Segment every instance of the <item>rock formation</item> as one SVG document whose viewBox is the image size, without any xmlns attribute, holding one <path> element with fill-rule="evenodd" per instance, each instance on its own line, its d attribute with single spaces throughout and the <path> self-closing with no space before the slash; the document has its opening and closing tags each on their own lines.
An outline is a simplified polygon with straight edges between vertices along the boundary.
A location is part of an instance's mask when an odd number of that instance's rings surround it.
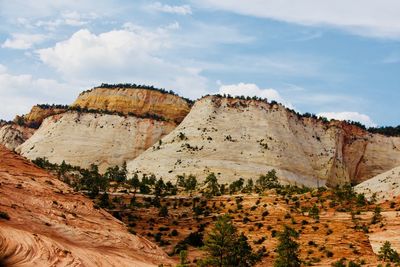
<svg viewBox="0 0 400 267">
<path fill-rule="evenodd" d="M 59 105 L 34 105 L 29 113 L 22 116 L 18 116 L 14 119 L 15 123 L 19 121 L 28 127 L 33 128 L 37 128 L 40 126 L 44 119 L 48 117 L 53 115 L 62 113 L 66 111 L 67 111 L 68 107 L 67 106 Z"/>
<path fill-rule="evenodd" d="M 358 183 L 394 167 L 400 165 L 400 138 L 373 135 L 357 127 L 339 121 L 325 122 L 316 119 L 300 117 L 282 106 L 255 100 L 246 100 L 208 96 L 197 101 L 190 112 L 181 124 L 158 144 L 149 149 L 134 160 L 128 163 L 128 170 L 132 173 L 136 172 L 148 174 L 152 173 L 167 180 L 175 180 L 177 175 L 186 174 L 193 174 L 200 180 L 204 179 L 210 172 L 214 172 L 222 182 L 231 182 L 241 177 L 254 179 L 272 169 L 277 170 L 279 177 L 284 181 L 311 186 L 335 185 L 347 182 Z"/>
<path fill-rule="evenodd" d="M 102 209 L 96 208 L 92 201 L 77 193 L 56 178 L 0 146 L 0 209 L 1 213 L 0 222 L 0 263 L 6 266 L 156 266 L 160 264 L 171 264 L 171 262 L 161 249 L 142 237 L 129 233 L 124 225 Z"/>
<path fill-rule="evenodd" d="M 388 171 L 378 175 L 374 177 L 359 184 L 355 187 L 355 191 L 359 193 L 363 193 L 367 198 L 371 198 L 374 194 L 378 202 L 382 202 L 386 200 L 392 200 L 400 196 L 400 165 Z"/>
<path fill-rule="evenodd" d="M 51 162 L 60 164 L 63 160 L 72 165 L 88 168 L 91 164 L 95 164 L 99 166 L 100 171 L 104 171 L 108 167 L 116 165 L 122 165 L 125 161 L 132 160 L 158 141 L 176 127 L 175 123 L 131 116 L 122 116 L 97 113 L 88 113 L 82 112 L 70 111 L 65 113 L 53 116 L 45 119 L 41 127 L 36 131 L 34 135 L 17 149 L 20 154 L 29 159 L 35 159 L 39 157 L 45 157 Z"/>
<path fill-rule="evenodd" d="M 20 145 L 33 135 L 35 129 L 30 128 L 23 126 L 18 125 L 14 123 L 2 123 L 4 124 L 0 124 L 0 145 L 4 145 L 6 147 L 11 150 L 14 150 Z"/>
<path fill-rule="evenodd" d="M 0 121 L 0 145 L 3 145 L 9 149 L 14 150 L 32 136 L 36 130 L 41 124 L 44 119 L 52 115 L 58 114 L 66 111 L 67 107 L 60 105 L 37 105 L 32 107 L 31 111 L 27 114 L 21 116 L 17 115 L 13 122 Z"/>
<path fill-rule="evenodd" d="M 186 100 L 176 95 L 155 90 L 131 88 L 94 88 L 94 89 L 81 93 L 78 98 L 73 104 L 72 107 L 78 107 L 86 109 L 102 110 L 107 111 L 124 113 L 125 114 L 132 113 L 139 116 L 148 115 L 156 115 L 172 121 L 180 122 L 183 120 L 190 110 L 190 103 Z"/>
</svg>

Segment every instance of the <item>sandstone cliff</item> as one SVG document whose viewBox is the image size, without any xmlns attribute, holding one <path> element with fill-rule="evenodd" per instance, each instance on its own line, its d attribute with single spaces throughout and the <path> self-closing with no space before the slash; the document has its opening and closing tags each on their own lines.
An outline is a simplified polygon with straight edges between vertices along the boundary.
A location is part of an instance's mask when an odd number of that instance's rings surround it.
<svg viewBox="0 0 400 267">
<path fill-rule="evenodd" d="M 38 128 L 40 126 L 44 119 L 48 117 L 53 115 L 62 113 L 66 111 L 67 111 L 68 107 L 67 106 L 59 105 L 34 105 L 29 113 L 22 116 L 17 116 L 14 121 L 20 121 L 26 125 L 28 127 L 34 128 Z"/>
<path fill-rule="evenodd" d="M 6 124 L 0 124 L 0 145 L 4 145 L 6 147 L 11 150 L 14 150 L 20 145 L 33 135 L 33 134 L 35 130 L 24 126 L 20 126 L 16 124 L 12 123 L 8 123 Z"/>
<path fill-rule="evenodd" d="M 161 145 L 153 146 L 133 161 L 128 163 L 129 172 L 152 173 L 171 181 L 179 174 L 194 174 L 202 181 L 210 171 L 216 173 L 221 181 L 230 182 L 239 178 L 255 178 L 271 169 L 276 169 L 280 178 L 284 181 L 312 186 L 334 185 L 346 182 L 358 183 L 394 167 L 400 165 L 400 138 L 391 138 L 380 135 L 372 135 L 356 127 L 338 121 L 324 123 L 315 119 L 299 117 L 278 104 L 272 105 L 261 101 L 230 99 L 213 96 L 209 96 L 197 101 L 191 111 L 180 125 L 161 141 Z"/>
<path fill-rule="evenodd" d="M 190 103 L 184 99 L 176 95 L 165 93 L 155 90 L 128 88 L 94 88 L 94 89 L 81 93 L 78 98 L 73 104 L 72 107 L 78 107 L 87 109 L 102 110 L 114 112 L 118 112 L 126 114 L 131 113 L 141 116 L 149 114 L 162 117 L 172 121 L 181 122 L 190 110 Z"/>
<path fill-rule="evenodd" d="M 359 184 L 355 187 L 355 191 L 359 193 L 363 193 L 367 198 L 371 198 L 375 193 L 378 202 L 382 202 L 386 200 L 393 200 L 400 196 L 400 165 L 388 171 L 378 175 L 370 179 Z"/>
<path fill-rule="evenodd" d="M 170 132 L 176 127 L 175 123 L 171 122 L 139 118 L 132 116 L 124 116 L 70 111 L 65 113 L 53 116 L 45 119 L 41 126 L 30 139 L 16 149 L 20 154 L 29 159 L 35 159 L 39 157 L 45 157 L 51 162 L 60 164 L 64 159 L 66 163 L 85 168 L 89 167 L 93 163 L 99 166 L 100 170 L 103 171 L 108 167 L 116 165 L 121 165 L 126 161 L 134 159 L 144 151 Z"/>
<path fill-rule="evenodd" d="M 95 208 L 92 201 L 77 193 L 51 175 L 4 148 L 0 147 L 0 211 L 4 214 L 0 219 L 0 261 L 5 266 L 154 266 L 171 263 L 163 251 L 149 241 L 139 236 L 130 234 L 122 223 L 103 210 Z M 10 216 L 9 220 L 5 219 L 4 212 Z"/>
</svg>

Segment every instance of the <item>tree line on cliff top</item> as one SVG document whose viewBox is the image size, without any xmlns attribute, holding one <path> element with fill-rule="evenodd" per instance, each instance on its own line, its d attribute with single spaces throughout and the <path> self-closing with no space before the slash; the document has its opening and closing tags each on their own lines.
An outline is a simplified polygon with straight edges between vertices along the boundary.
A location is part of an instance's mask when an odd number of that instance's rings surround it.
<svg viewBox="0 0 400 267">
<path fill-rule="evenodd" d="M 144 85 L 133 83 L 122 83 L 114 84 L 102 83 L 101 85 L 89 90 L 84 91 L 80 94 L 84 94 L 98 88 L 117 89 L 142 89 L 158 91 L 164 94 L 169 94 L 179 96 L 178 94 L 171 90 L 167 90 L 163 88 L 157 88 L 152 85 Z M 346 124 L 353 125 L 371 133 L 380 134 L 387 136 L 400 136 L 400 125 L 396 126 L 370 127 L 368 129 L 363 123 L 347 120 Z M 36 105 L 43 109 L 68 109 L 80 112 L 97 113 L 103 113 L 119 115 L 124 115 L 117 112 L 105 111 L 98 111 L 76 107 L 69 107 L 68 105 L 44 104 Z M 250 100 L 261 101 L 272 105 L 276 105 L 279 103 L 273 100 L 269 101 L 268 99 L 255 96 L 252 97 L 248 96 L 232 96 L 229 94 L 217 94 L 214 96 L 231 99 Z M 329 123 L 329 120 L 325 117 L 318 116 L 314 114 L 306 112 L 307 113 L 302 114 L 292 109 L 288 108 L 286 109 L 300 118 L 309 118 L 322 121 L 324 123 Z M 145 114 L 140 117 L 146 118 L 150 118 L 162 121 L 166 119 L 154 114 Z M 188 98 L 180 97 L 191 105 L 195 102 Z M 17 124 L 24 125 L 24 123 L 21 119 Z M 138 116 L 132 113 L 127 115 Z M 3 121 L 3 125 L 7 122 Z"/>
</svg>

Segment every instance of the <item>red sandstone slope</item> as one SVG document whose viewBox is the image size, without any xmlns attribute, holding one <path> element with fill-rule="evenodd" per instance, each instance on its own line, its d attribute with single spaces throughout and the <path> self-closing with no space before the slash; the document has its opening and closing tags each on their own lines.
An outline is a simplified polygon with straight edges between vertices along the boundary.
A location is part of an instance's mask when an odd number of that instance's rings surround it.
<svg viewBox="0 0 400 267">
<path fill-rule="evenodd" d="M 94 208 L 92 201 L 79 194 L 74 192 L 66 185 L 56 178 L 15 154 L 0 146 L 0 211 L 9 214 L 10 220 L 0 219 L 0 256 L 7 266 L 153 266 L 162 263 L 169 263 L 170 261 L 162 250 L 144 238 L 130 234 L 122 223 L 103 210 Z"/>
</svg>

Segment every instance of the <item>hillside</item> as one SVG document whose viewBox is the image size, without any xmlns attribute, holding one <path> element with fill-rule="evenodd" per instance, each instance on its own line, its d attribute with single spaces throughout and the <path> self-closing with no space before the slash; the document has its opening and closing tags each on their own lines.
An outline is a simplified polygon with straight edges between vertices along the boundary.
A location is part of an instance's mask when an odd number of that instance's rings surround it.
<svg viewBox="0 0 400 267">
<path fill-rule="evenodd" d="M 108 166 L 121 165 L 126 161 L 134 159 L 152 145 L 175 128 L 175 123 L 171 122 L 140 118 L 132 116 L 123 116 L 98 113 L 88 113 L 82 112 L 70 111 L 65 113 L 57 115 L 47 118 L 33 136 L 17 149 L 20 154 L 29 159 L 35 159 L 39 157 L 45 157 L 52 162 L 60 164 L 63 160 L 72 165 L 88 168 L 92 163 L 98 165 L 103 172 Z"/>
<path fill-rule="evenodd" d="M 371 198 L 374 193 L 378 201 L 382 202 L 386 200 L 392 200 L 399 196 L 400 196 L 400 167 L 396 167 L 388 171 L 378 175 L 372 178 L 357 185 L 355 189 L 357 192 L 365 194 L 366 197 Z"/>
<path fill-rule="evenodd" d="M 311 186 L 334 185 L 347 182 L 359 183 L 400 164 L 400 138 L 371 134 L 357 127 L 339 121 L 325 122 L 311 118 L 302 118 L 278 104 L 271 104 L 256 100 L 246 100 L 209 96 L 198 100 L 182 123 L 158 144 L 149 149 L 133 161 L 128 163 L 128 168 L 131 173 L 138 172 L 148 174 L 152 173 L 167 180 L 175 180 L 177 175 L 192 174 L 202 181 L 209 173 L 214 172 L 222 182 L 230 182 L 241 177 L 254 179 L 272 169 L 276 169 L 280 178 L 284 181 Z"/>
<path fill-rule="evenodd" d="M 166 263 L 170 262 L 164 253 L 156 246 L 146 239 L 129 233 L 124 225 L 102 209 L 96 209 L 92 202 L 79 193 L 74 192 L 65 184 L 61 182 L 55 177 L 0 146 L 0 209 L 1 213 L 0 224 L 0 258 L 5 266 L 131 266 L 156 266 L 161 263 Z"/>
</svg>

